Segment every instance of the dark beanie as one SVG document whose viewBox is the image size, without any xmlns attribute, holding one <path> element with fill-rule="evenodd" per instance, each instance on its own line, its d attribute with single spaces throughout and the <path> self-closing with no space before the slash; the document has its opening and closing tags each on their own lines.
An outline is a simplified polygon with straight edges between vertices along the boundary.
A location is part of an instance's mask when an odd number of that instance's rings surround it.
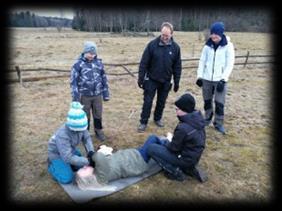
<svg viewBox="0 0 282 211">
<path fill-rule="evenodd" d="M 189 113 L 193 112 L 195 108 L 195 100 L 193 96 L 191 94 L 187 93 L 185 94 L 184 94 L 175 101 L 175 105 L 183 111 Z"/>
<path fill-rule="evenodd" d="M 216 34 L 220 36 L 221 37 L 223 36 L 224 30 L 224 23 L 222 22 L 216 22 L 214 23 L 213 23 L 210 30 L 210 34 Z"/>
</svg>

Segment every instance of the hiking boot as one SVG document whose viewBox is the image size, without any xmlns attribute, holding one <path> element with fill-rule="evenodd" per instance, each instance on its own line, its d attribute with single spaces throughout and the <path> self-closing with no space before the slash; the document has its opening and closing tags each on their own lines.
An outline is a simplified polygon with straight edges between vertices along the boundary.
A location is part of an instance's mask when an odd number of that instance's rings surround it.
<svg viewBox="0 0 282 211">
<path fill-rule="evenodd" d="M 187 171 L 185 171 L 186 174 L 196 179 L 202 183 L 207 181 L 208 180 L 208 176 L 207 176 L 206 172 L 205 172 L 197 166 L 195 167 L 191 170 Z"/>
<path fill-rule="evenodd" d="M 205 121 L 205 126 L 209 126 L 212 120 L 213 116 L 213 112 L 212 112 L 209 117 L 210 118 L 206 118 Z"/>
<path fill-rule="evenodd" d="M 205 126 L 209 126 L 211 122 L 211 120 L 207 120 L 206 118 L 205 122 Z"/>
<path fill-rule="evenodd" d="M 213 123 L 216 130 L 223 134 L 224 136 L 226 133 L 225 128 L 223 127 L 224 126 L 219 124 Z"/>
<path fill-rule="evenodd" d="M 154 121 L 157 126 L 160 127 L 164 127 L 164 123 L 160 120 L 155 121 L 157 120 Z"/>
<path fill-rule="evenodd" d="M 96 138 L 100 140 L 101 141 L 105 141 L 106 137 L 104 134 L 103 130 L 99 129 L 100 130 L 95 130 L 95 132 Z"/>
<path fill-rule="evenodd" d="M 187 177 L 183 172 L 181 169 L 177 168 L 175 172 L 173 173 L 175 174 L 170 173 L 166 171 L 164 171 L 164 175 L 166 178 L 170 180 L 174 180 L 181 181 L 181 182 L 187 179 Z"/>
<path fill-rule="evenodd" d="M 137 130 L 139 131 L 137 132 L 145 132 L 147 125 L 145 124 L 141 124 L 139 125 Z"/>
</svg>

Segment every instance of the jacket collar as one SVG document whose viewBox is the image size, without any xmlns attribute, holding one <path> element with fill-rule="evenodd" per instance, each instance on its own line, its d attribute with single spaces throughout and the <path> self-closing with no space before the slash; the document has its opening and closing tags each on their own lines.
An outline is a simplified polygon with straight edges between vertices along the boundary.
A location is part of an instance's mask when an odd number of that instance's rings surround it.
<svg viewBox="0 0 282 211">
<path fill-rule="evenodd" d="M 223 34 L 222 38 L 218 45 L 219 46 L 224 46 L 228 44 L 228 42 L 225 35 Z M 209 38 L 206 43 L 206 45 L 212 48 L 216 47 L 215 46 L 214 42 L 210 39 L 212 38 Z"/>
</svg>

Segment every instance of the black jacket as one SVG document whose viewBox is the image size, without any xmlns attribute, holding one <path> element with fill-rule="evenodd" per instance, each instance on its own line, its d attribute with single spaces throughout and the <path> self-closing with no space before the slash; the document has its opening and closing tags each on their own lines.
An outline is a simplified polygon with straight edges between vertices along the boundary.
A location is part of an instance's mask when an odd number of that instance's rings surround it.
<svg viewBox="0 0 282 211">
<path fill-rule="evenodd" d="M 184 116 L 180 116 L 178 117 L 180 121 L 176 127 L 174 131 L 173 137 L 171 142 L 166 145 L 169 150 L 177 154 L 177 155 L 181 155 L 181 158 L 188 162 L 186 163 L 191 163 L 195 165 L 199 162 L 200 158 L 205 147 L 206 134 L 205 133 L 205 122 L 203 117 L 200 111 L 195 111 Z"/>
<path fill-rule="evenodd" d="M 177 43 L 173 41 L 173 38 L 171 38 L 171 44 L 165 45 L 161 44 L 160 36 L 153 40 L 149 43 L 144 51 L 140 62 L 138 80 L 143 82 L 146 73 L 149 78 L 162 83 L 169 81 L 170 82 L 173 74 L 174 83 L 179 85 L 182 67 L 181 66 L 181 55 L 180 48 Z"/>
</svg>

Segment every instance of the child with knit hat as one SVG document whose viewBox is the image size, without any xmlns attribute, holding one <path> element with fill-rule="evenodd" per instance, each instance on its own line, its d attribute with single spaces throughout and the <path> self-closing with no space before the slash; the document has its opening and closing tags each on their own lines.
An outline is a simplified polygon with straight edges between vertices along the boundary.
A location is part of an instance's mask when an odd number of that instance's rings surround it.
<svg viewBox="0 0 282 211">
<path fill-rule="evenodd" d="M 88 121 L 88 131 L 90 128 L 90 113 L 92 112 L 94 131 L 98 139 L 102 141 L 106 139 L 105 135 L 103 131 L 102 121 L 103 101 L 109 101 L 109 90 L 108 83 L 102 60 L 97 58 L 97 47 L 95 43 L 90 41 L 86 41 L 82 52 L 77 62 L 73 66 L 71 72 L 71 78 L 70 82 L 72 98 L 73 101 L 79 101 L 85 107 L 83 108 L 87 115 Z"/>
<path fill-rule="evenodd" d="M 216 22 L 211 25 L 210 31 L 210 37 L 205 44 L 202 51 L 197 72 L 197 79 L 196 84 L 200 87 L 202 87 L 202 92 L 204 103 L 206 127 L 213 121 L 213 124 L 216 130 L 223 134 L 227 133 L 226 132 L 224 126 L 224 113 L 225 99 L 227 91 L 227 84 L 228 80 L 233 68 L 235 59 L 234 47 L 229 37 L 224 35 L 224 24 L 221 22 Z M 215 104 L 215 110 L 213 107 Z"/>
<path fill-rule="evenodd" d="M 147 151 L 148 155 L 158 163 L 163 169 L 167 178 L 175 180 L 182 181 L 186 179 L 187 174 L 196 177 L 199 181 L 203 182 L 205 181 L 204 174 L 200 174 L 199 170 L 196 166 L 198 163 L 204 150 L 205 146 L 206 135 L 205 130 L 205 122 L 203 117 L 200 111 L 195 110 L 195 100 L 193 96 L 189 93 L 185 93 L 175 101 L 176 110 L 176 114 L 179 121 L 174 131 L 173 136 L 171 142 L 166 141 L 162 144 L 153 144 L 149 145 Z M 157 135 L 148 137 L 153 140 L 154 139 L 158 139 Z"/>
<path fill-rule="evenodd" d="M 48 171 L 57 182 L 65 184 L 71 183 L 74 177 L 73 170 L 77 170 L 82 167 L 88 165 L 94 165 L 94 164 L 91 158 L 94 153 L 94 148 L 91 137 L 87 129 L 88 123 L 86 114 L 83 110 L 83 106 L 78 102 L 73 101 L 71 104 L 70 109 L 67 115 L 67 120 L 55 133 L 50 139 L 48 143 Z M 87 157 L 82 156 L 76 147 L 81 143 L 84 144 L 87 155 Z"/>
</svg>

